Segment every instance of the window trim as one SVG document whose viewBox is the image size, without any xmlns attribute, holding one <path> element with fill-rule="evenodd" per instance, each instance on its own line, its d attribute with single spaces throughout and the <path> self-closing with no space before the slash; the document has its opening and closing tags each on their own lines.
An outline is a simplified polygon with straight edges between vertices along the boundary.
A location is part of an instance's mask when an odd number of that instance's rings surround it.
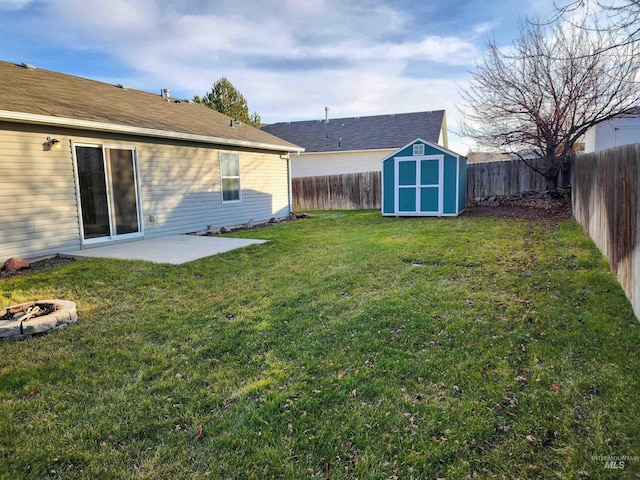
<svg viewBox="0 0 640 480">
<path fill-rule="evenodd" d="M 425 145 L 421 143 L 417 143 L 413 145 L 413 156 L 424 156 L 425 154 Z M 420 147 L 420 149 L 415 148 L 417 147 Z"/>
<path fill-rule="evenodd" d="M 238 203 L 242 203 L 242 191 L 239 153 L 235 152 L 224 152 L 220 151 L 219 154 L 219 163 L 220 185 L 220 190 L 221 200 L 223 204 Z M 223 179 L 238 179 L 238 199 L 225 200 L 224 195 Z M 234 155 L 237 162 L 238 170 L 238 175 L 223 175 L 222 161 L 224 155 Z"/>
<path fill-rule="evenodd" d="M 79 142 L 71 140 L 70 145 L 71 143 L 75 189 L 77 204 L 78 223 L 80 236 L 80 245 L 82 249 L 86 245 L 95 244 L 124 239 L 144 237 L 144 219 L 142 193 L 138 154 L 138 147 L 129 144 L 107 143 Z M 101 149 L 103 162 L 105 170 L 105 180 L 107 183 L 107 204 L 110 226 L 110 233 L 108 236 L 85 239 L 83 216 L 81 201 L 81 190 L 77 159 L 77 147 L 83 147 Z M 132 152 L 133 170 L 133 178 L 135 185 L 136 203 L 138 218 L 138 232 L 122 234 L 114 233 L 113 202 L 111 189 L 112 175 L 111 168 L 107 159 L 109 150 L 123 150 Z"/>
</svg>

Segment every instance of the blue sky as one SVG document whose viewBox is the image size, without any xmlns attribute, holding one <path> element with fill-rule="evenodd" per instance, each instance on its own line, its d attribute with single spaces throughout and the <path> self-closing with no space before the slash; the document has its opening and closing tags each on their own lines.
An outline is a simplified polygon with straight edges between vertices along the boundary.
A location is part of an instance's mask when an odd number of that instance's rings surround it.
<svg viewBox="0 0 640 480">
<path fill-rule="evenodd" d="M 456 135 L 459 97 L 457 88 L 466 86 L 476 61 L 480 59 L 488 34 L 495 37 L 499 45 L 509 45 L 517 35 L 519 20 L 525 15 L 550 15 L 554 0 L 360 0 L 207 0 L 0 0 L 0 60 L 30 63 L 38 67 L 159 93 L 161 88 L 170 88 L 172 96 L 188 98 L 205 93 L 218 78 L 225 76 L 246 96 L 251 111 L 257 111 L 266 123 L 324 117 L 324 106 L 330 107 L 330 118 L 446 109 L 450 133 L 450 148 L 466 155 L 471 142 Z"/>
</svg>

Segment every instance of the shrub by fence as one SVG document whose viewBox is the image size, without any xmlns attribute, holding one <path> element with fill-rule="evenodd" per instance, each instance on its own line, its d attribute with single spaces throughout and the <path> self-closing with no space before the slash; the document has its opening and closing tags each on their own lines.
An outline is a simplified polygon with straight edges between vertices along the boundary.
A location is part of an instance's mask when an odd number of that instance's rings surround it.
<svg viewBox="0 0 640 480">
<path fill-rule="evenodd" d="M 498 195 L 513 195 L 523 192 L 532 191 L 541 192 L 549 189 L 548 184 L 545 178 L 525 164 L 523 160 L 518 160 L 499 161 L 469 164 L 467 168 L 467 205 L 473 205 L 475 200 L 489 196 Z M 565 172 L 561 172 L 558 179 L 558 186 L 562 186 L 569 177 L 569 169 Z M 531 160 L 534 164 L 544 160 Z"/>
<path fill-rule="evenodd" d="M 640 143 L 577 156 L 574 161 L 572 180 L 572 205 L 575 218 L 584 228 L 606 258 L 632 304 L 637 317 L 640 318 L 640 246 L 638 242 L 640 223 L 640 210 L 637 205 L 640 194 Z"/>
<path fill-rule="evenodd" d="M 376 171 L 370 172 L 296 178 L 292 178 L 292 194 L 294 211 L 332 210 L 381 209 L 381 171 Z"/>
</svg>

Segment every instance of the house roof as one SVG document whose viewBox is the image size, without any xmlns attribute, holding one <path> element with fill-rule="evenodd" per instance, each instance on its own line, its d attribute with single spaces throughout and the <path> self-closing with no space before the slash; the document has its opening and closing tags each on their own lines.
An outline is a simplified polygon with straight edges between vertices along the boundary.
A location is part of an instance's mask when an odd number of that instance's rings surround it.
<svg viewBox="0 0 640 480">
<path fill-rule="evenodd" d="M 290 122 L 281 122 L 262 127 L 263 130 L 305 148 L 305 152 L 319 152 L 399 148 L 417 138 L 422 138 L 437 145 L 444 122 L 445 110 L 433 111 L 333 119 Z"/>
<path fill-rule="evenodd" d="M 55 72 L 0 61 L 0 120 L 24 123 L 64 126 L 96 131 L 105 131 L 147 136 L 282 151 L 302 151 L 300 147 L 250 125 L 233 123 L 231 118 L 203 105 L 128 88 Z"/>
</svg>

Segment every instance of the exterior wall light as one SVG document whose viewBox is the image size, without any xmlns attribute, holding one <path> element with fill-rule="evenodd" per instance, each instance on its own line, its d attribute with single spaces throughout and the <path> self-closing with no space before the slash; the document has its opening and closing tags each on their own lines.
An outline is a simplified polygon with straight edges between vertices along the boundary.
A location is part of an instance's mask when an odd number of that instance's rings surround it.
<svg viewBox="0 0 640 480">
<path fill-rule="evenodd" d="M 54 138 L 48 137 L 47 138 L 47 142 L 49 150 L 60 150 L 61 148 L 61 144 L 60 140 Z"/>
</svg>

